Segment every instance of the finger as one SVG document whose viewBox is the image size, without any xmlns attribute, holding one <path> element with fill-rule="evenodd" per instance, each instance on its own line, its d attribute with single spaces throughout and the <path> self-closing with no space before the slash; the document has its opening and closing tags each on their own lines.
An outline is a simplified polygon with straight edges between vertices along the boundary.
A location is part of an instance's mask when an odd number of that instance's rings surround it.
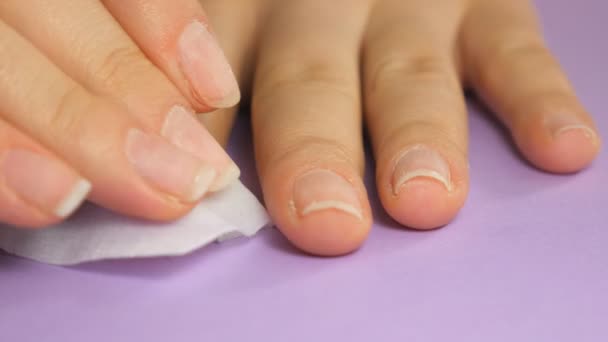
<svg viewBox="0 0 608 342">
<path fill-rule="evenodd" d="M 86 198 L 91 188 L 90 183 L 69 166 L 34 141 L 0 119 L 0 222 L 22 227 L 35 227 L 46 226 L 57 222 L 69 216 Z"/>
<path fill-rule="evenodd" d="M 598 154 L 600 142 L 594 123 L 577 98 L 563 71 L 547 49 L 540 35 L 533 9 L 528 1 L 478 1 L 469 14 L 463 28 L 462 47 L 468 78 L 472 85 L 506 125 L 523 155 L 539 168 L 554 172 L 570 172 L 577 171 L 589 165 Z"/>
<path fill-rule="evenodd" d="M 8 18 L 13 25 L 51 58 L 54 62 L 78 81 L 97 94 L 114 98 L 126 104 L 132 115 L 151 126 L 160 129 L 165 135 L 173 137 L 172 143 L 212 166 L 218 175 L 209 190 L 215 191 L 222 189 L 239 177 L 239 170 L 226 153 L 213 138 L 197 121 L 187 102 L 164 75 L 144 55 L 101 4 L 95 0 L 85 0 L 79 1 L 63 0 L 52 2 L 41 0 L 31 0 L 26 6 L 22 1 L 8 0 L 0 5 L 4 17 Z M 76 16 L 81 20 L 73 20 Z"/>
<path fill-rule="evenodd" d="M 366 9 L 359 2 L 314 0 L 278 2 L 270 16 L 259 53 L 252 99 L 254 142 L 258 167 L 267 208 L 280 229 L 288 239 L 303 250 L 319 255 L 336 255 L 352 251 L 362 244 L 371 226 L 371 215 L 365 189 L 361 179 L 363 159 L 360 119 L 360 106 L 357 51 Z M 352 10 L 348 16 L 338 16 L 345 5 Z"/>
<path fill-rule="evenodd" d="M 196 109 L 201 111 L 207 108 L 219 108 L 232 107 L 239 101 L 240 95 L 238 86 L 229 64 L 209 27 L 207 19 L 198 0 L 180 0 L 176 1 L 156 0 L 131 1 L 115 0 L 103 0 L 104 4 L 138 44 L 150 59 L 169 76 L 191 103 L 196 105 Z M 239 6 L 233 1 L 232 6 Z"/>
<path fill-rule="evenodd" d="M 16 32 L 0 21 L 0 110 L 6 121 L 60 156 L 93 184 L 92 200 L 111 209 L 124 213 L 152 219 L 170 219 L 181 215 L 203 196 L 215 174 L 214 168 L 171 144 L 173 130 L 164 130 L 161 138 L 160 128 L 147 126 L 131 118 L 124 109 L 94 96 L 67 77 Z"/>
<path fill-rule="evenodd" d="M 229 62 L 233 67 L 234 72 L 243 92 L 243 96 L 246 96 L 251 82 L 252 68 L 255 61 L 255 50 L 259 36 L 259 32 L 265 13 L 266 5 L 265 1 L 255 1 L 243 2 L 239 0 L 228 0 L 224 1 L 201 1 L 203 7 L 207 13 L 211 25 L 214 29 L 215 34 L 227 57 Z M 238 107 L 232 107 L 205 114 L 199 115 L 199 119 L 203 122 L 205 126 L 221 145 L 226 145 Z"/>
<path fill-rule="evenodd" d="M 467 134 L 465 104 L 451 47 L 459 16 L 460 8 L 458 2 L 448 1 L 437 2 L 437 6 L 426 6 L 424 1 L 395 1 L 382 1 L 374 8 L 364 41 L 364 89 L 366 109 L 366 121 L 370 134 L 377 163 L 377 186 L 383 206 L 394 219 L 408 227 L 424 229 L 434 228 L 447 224 L 457 213 L 464 203 L 468 189 L 467 146 Z"/>
</svg>

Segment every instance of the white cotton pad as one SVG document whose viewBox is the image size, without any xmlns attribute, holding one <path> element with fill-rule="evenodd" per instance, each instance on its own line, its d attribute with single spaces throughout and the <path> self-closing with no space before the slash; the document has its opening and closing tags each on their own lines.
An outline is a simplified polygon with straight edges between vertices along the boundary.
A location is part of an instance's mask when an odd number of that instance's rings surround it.
<svg viewBox="0 0 608 342">
<path fill-rule="evenodd" d="M 161 224 L 125 217 L 90 204 L 84 206 L 68 220 L 52 228 L 37 230 L 26 230 L 0 225 L 0 248 L 11 254 L 46 263 L 60 265 L 71 265 L 86 262 L 109 259 L 168 256 L 178 256 L 186 254 L 215 241 L 220 241 L 241 236 L 252 236 L 271 222 L 264 208 L 253 194 L 240 181 L 220 192 L 212 194 L 204 200 L 186 216 L 174 222 Z"/>
</svg>

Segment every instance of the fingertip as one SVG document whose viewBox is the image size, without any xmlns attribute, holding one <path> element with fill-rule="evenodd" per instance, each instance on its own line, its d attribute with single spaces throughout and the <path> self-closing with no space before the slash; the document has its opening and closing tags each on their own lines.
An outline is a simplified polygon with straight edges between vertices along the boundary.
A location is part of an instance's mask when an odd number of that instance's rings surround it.
<svg viewBox="0 0 608 342">
<path fill-rule="evenodd" d="M 387 200 L 383 201 L 385 208 L 391 217 L 404 226 L 410 228 L 424 230 L 439 228 L 449 223 L 456 216 L 462 205 L 461 200 L 457 198 L 446 189 L 444 185 L 434 180 L 422 178 L 412 180 L 403 186 L 398 194 Z"/>
<path fill-rule="evenodd" d="M 350 253 L 360 248 L 366 239 L 372 224 L 367 220 L 363 220 L 348 213 L 336 209 L 315 212 L 303 217 L 301 216 L 294 221 L 279 225 L 279 228 L 289 241 L 302 250 L 308 253 L 321 256 L 338 256 Z"/>
<path fill-rule="evenodd" d="M 34 210 L 30 208 L 23 208 L 9 214 L 4 213 L 0 214 L 0 221 L 4 222 L 15 228 L 35 230 L 45 229 L 61 222 L 64 219 L 43 213 L 38 210 Z"/>
<path fill-rule="evenodd" d="M 123 184 L 103 183 L 93 189 L 89 196 L 91 202 L 117 213 L 127 216 L 141 219 L 152 222 L 169 222 L 177 220 L 186 215 L 197 206 L 200 200 L 190 202 L 186 202 L 174 196 L 157 190 L 142 182 L 137 182 L 131 185 L 131 191 L 124 191 L 125 185 Z"/>
<path fill-rule="evenodd" d="M 65 219 L 65 218 L 43 210 L 26 202 L 13 194 L 11 194 L 5 189 L 0 189 L 0 200 L 1 204 L 0 211 L 0 222 L 16 228 L 25 229 L 43 229 L 59 223 Z M 2 229 L 4 225 L 0 224 L 0 229 Z"/>
<path fill-rule="evenodd" d="M 378 186 L 382 204 L 390 216 L 405 227 L 424 230 L 442 227 L 452 221 L 464 204 L 468 190 L 468 173 L 465 167 L 461 167 L 460 158 L 453 156 L 454 151 L 444 151 L 440 152 L 434 148 L 426 145 L 415 145 L 398 154 L 393 167 L 384 167 L 379 170 Z"/>
<path fill-rule="evenodd" d="M 371 213 L 364 186 L 359 176 L 351 170 L 351 177 L 345 177 L 342 172 L 321 168 L 302 172 L 292 171 L 292 177 L 275 177 L 267 181 L 264 187 L 264 193 L 269 211 L 279 229 L 293 245 L 308 253 L 321 256 L 339 256 L 355 251 L 362 245 L 367 237 L 372 225 Z"/>
<path fill-rule="evenodd" d="M 596 158 L 600 151 L 601 145 L 601 140 L 596 130 L 588 125 L 576 124 L 578 125 L 570 125 L 547 130 L 542 127 L 532 126 L 527 130 L 523 130 L 518 134 L 514 132 L 515 139 L 518 146 L 523 155 L 534 165 L 543 170 L 554 173 L 574 173 L 582 170 L 588 167 Z"/>
</svg>

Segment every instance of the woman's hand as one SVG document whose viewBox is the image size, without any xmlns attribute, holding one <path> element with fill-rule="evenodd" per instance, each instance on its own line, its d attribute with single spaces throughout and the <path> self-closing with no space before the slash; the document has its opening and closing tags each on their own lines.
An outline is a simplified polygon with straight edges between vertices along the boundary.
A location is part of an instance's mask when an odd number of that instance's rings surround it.
<svg viewBox="0 0 608 342">
<path fill-rule="evenodd" d="M 392 217 L 406 227 L 430 229 L 448 224 L 464 204 L 469 186 L 467 152 L 467 122 L 463 87 L 471 87 L 491 107 L 510 132 L 521 153 L 534 165 L 549 172 L 565 173 L 578 171 L 592 162 L 599 150 L 600 140 L 592 119 L 577 99 L 569 82 L 543 42 L 532 6 L 528 1 L 480 0 L 308 0 L 243 2 L 202 0 L 203 5 L 244 85 L 248 85 L 248 76 L 252 74 L 252 117 L 256 159 L 266 204 L 273 218 L 286 237 L 303 250 L 320 255 L 335 255 L 353 251 L 364 241 L 373 222 L 362 176 L 364 162 L 362 128 L 363 121 L 370 135 L 376 162 L 376 185 L 383 206 Z M 225 112 L 207 118 L 208 127 L 219 137 L 225 137 L 230 125 Z"/>
<path fill-rule="evenodd" d="M 116 211 L 149 219 L 162 220 L 178 217 L 193 207 L 206 192 L 220 189 L 238 177 L 238 169 L 219 145 L 193 116 L 193 112 L 235 105 L 239 98 L 238 87 L 225 57 L 207 28 L 205 17 L 197 0 L 148 0 L 144 1 L 94 0 L 2 0 L 0 4 L 0 222 L 29 227 L 49 225 L 66 217 L 88 196 L 92 201 Z"/>
</svg>

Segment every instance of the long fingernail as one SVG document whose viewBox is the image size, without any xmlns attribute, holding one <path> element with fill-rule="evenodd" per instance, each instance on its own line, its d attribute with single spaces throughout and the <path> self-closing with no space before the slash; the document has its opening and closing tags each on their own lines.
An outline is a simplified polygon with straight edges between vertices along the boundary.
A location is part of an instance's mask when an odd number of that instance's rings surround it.
<svg viewBox="0 0 608 342">
<path fill-rule="evenodd" d="M 176 105 L 171 108 L 162 127 L 161 134 L 176 146 L 194 156 L 206 162 L 215 169 L 217 176 L 209 187 L 208 191 L 218 191 L 228 186 L 236 181 L 240 175 L 239 169 L 213 137 L 200 123 L 194 116 L 194 114 L 182 106 Z"/>
<path fill-rule="evenodd" d="M 392 185 L 394 194 L 397 195 L 400 191 L 403 185 L 412 180 L 421 177 L 433 179 L 439 182 L 449 191 L 451 190 L 450 169 L 448 164 L 438 152 L 424 145 L 417 145 L 405 151 L 399 158 L 395 166 L 392 177 Z"/>
<path fill-rule="evenodd" d="M 595 141 L 596 137 L 595 131 L 576 117 L 572 115 L 562 114 L 555 115 L 549 116 L 545 119 L 545 124 L 555 139 L 567 133 L 578 132 L 582 134 L 591 140 Z"/>
<path fill-rule="evenodd" d="M 337 210 L 351 215 L 362 220 L 362 210 L 358 195 L 353 185 L 344 178 L 329 170 L 323 169 L 316 169 L 305 173 L 296 180 L 293 191 L 293 205 L 299 215 L 305 216 L 315 212 L 329 210 Z"/>
<path fill-rule="evenodd" d="M 171 144 L 161 137 L 145 133 L 137 129 L 130 129 L 127 136 L 126 153 L 129 160 L 142 177 L 159 189 L 187 202 L 196 202 L 207 192 L 216 175 L 215 169 L 194 156 Z"/>
<path fill-rule="evenodd" d="M 21 199 L 45 212 L 61 218 L 65 218 L 78 208 L 86 198 L 91 189 L 91 184 L 61 163 L 50 158 L 27 150 L 13 149 L 5 154 L 0 167 L 6 185 Z"/>
<path fill-rule="evenodd" d="M 179 39 L 178 44 L 180 64 L 186 77 L 196 92 L 199 98 L 206 102 L 207 105 L 216 108 L 224 108 L 231 107 L 238 103 L 240 99 L 240 94 L 238 84 L 231 68 L 222 50 L 216 40 L 206 27 L 201 22 L 195 21 L 186 26 Z"/>
</svg>

